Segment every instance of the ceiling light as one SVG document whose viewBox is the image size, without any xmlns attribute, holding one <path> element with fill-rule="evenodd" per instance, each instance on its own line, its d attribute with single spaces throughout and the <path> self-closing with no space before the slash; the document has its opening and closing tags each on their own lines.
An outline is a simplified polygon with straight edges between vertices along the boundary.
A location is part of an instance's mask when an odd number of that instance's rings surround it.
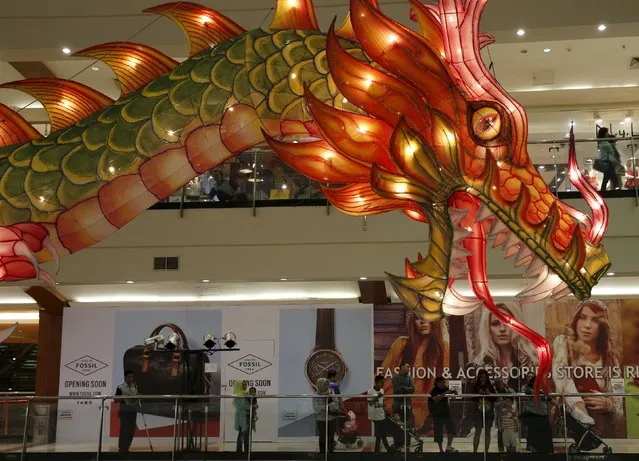
<svg viewBox="0 0 639 461">
<path fill-rule="evenodd" d="M 280 278 L 280 281 L 288 281 L 288 278 Z"/>
<path fill-rule="evenodd" d="M 204 279 L 203 278 L 202 283 L 210 283 L 210 280 L 208 279 Z"/>
<path fill-rule="evenodd" d="M 366 280 L 369 278 L 365 277 L 361 277 L 358 279 L 362 280 Z"/>
<path fill-rule="evenodd" d="M 282 292 L 278 291 L 255 293 L 212 295 L 168 295 L 146 294 L 125 294 L 105 296 L 78 296 L 70 303 L 104 303 L 108 304 L 115 303 L 174 303 L 197 302 L 244 302 L 277 301 L 316 300 L 353 300 L 358 299 L 360 295 L 358 291 L 352 291 L 346 290 L 344 291 L 323 292 L 321 291 L 298 291 Z"/>
<path fill-rule="evenodd" d="M 14 321 L 35 320 L 39 320 L 39 314 L 38 310 L 33 312 L 0 312 L 0 321 Z"/>
<path fill-rule="evenodd" d="M 71 52 L 71 51 L 68 47 L 64 47 L 62 50 L 62 51 L 65 55 L 69 55 Z"/>
<path fill-rule="evenodd" d="M 600 24 L 597 29 L 600 31 L 605 31 L 607 28 L 608 27 L 604 24 Z"/>
<path fill-rule="evenodd" d="M 518 29 L 520 30 L 516 30 L 518 31 L 516 32 L 519 37 L 520 35 L 520 37 L 525 35 L 525 30 L 523 29 Z"/>
<path fill-rule="evenodd" d="M 604 122 L 603 121 L 601 118 L 597 118 L 596 120 L 596 124 L 599 125 Z"/>
<path fill-rule="evenodd" d="M 249 174 L 253 172 L 253 170 L 247 166 L 241 168 L 237 171 L 241 174 Z"/>
<path fill-rule="evenodd" d="M 93 66 L 92 65 L 91 70 L 95 71 L 99 71 L 100 70 L 99 67 L 95 66 Z"/>
<path fill-rule="evenodd" d="M 610 276 L 615 276 L 615 273 L 613 272 L 609 272 L 605 275 Z"/>
<path fill-rule="evenodd" d="M 627 117 L 626 116 L 624 120 L 626 123 L 630 123 L 632 120 L 632 118 L 628 116 Z"/>
<path fill-rule="evenodd" d="M 126 284 L 133 284 L 136 283 L 132 280 L 128 280 L 127 279 Z"/>
<path fill-rule="evenodd" d="M 551 48 L 544 48 L 543 52 L 545 53 L 549 53 L 551 52 Z"/>
</svg>

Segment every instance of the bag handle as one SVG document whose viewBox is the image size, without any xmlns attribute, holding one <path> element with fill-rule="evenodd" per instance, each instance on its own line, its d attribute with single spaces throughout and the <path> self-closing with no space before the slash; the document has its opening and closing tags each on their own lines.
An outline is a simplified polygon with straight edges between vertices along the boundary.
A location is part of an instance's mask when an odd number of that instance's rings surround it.
<svg viewBox="0 0 639 461">
<path fill-rule="evenodd" d="M 180 336 L 182 345 L 181 349 L 189 349 L 188 341 L 186 335 L 180 327 L 173 323 L 165 323 L 167 324 L 162 324 L 156 327 L 152 332 L 150 336 L 151 337 L 158 335 L 163 328 L 169 328 Z"/>
</svg>

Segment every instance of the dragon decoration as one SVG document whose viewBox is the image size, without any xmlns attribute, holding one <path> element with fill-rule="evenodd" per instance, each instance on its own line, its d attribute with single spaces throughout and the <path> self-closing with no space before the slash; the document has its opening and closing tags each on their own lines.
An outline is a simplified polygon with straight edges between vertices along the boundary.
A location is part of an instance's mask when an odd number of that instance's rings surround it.
<svg viewBox="0 0 639 461">
<path fill-rule="evenodd" d="M 268 28 L 247 31 L 217 12 L 189 2 L 168 3 L 148 10 L 171 18 L 185 31 L 190 47 L 190 58 L 180 64 L 148 46 L 126 42 L 102 44 L 74 54 L 100 60 L 113 68 L 123 94 L 115 101 L 80 83 L 54 79 L 25 80 L 1 85 L 26 92 L 42 102 L 50 117 L 53 132 L 44 138 L 17 113 L 0 104 L 0 280 L 53 279 L 39 267 L 41 263 L 94 245 L 196 177 L 237 154 L 266 141 L 282 160 L 319 183 L 331 204 L 348 214 L 364 216 L 398 210 L 430 227 L 428 255 L 406 262 L 406 275 L 388 277 L 401 300 L 425 319 L 438 319 L 445 315 L 465 315 L 481 306 L 536 345 L 539 357 L 539 386 L 544 389 L 551 361 L 547 340 L 499 308 L 491 298 L 486 275 L 487 236 L 535 280 L 518 298 L 524 303 L 573 294 L 583 300 L 611 264 L 601 243 L 607 224 L 607 209 L 602 199 L 580 175 L 571 137 L 569 176 L 592 210 L 592 218 L 553 197 L 527 154 L 527 121 L 524 109 L 503 90 L 481 60 L 480 49 L 494 41 L 490 35 L 479 32 L 480 17 L 488 0 L 441 0 L 435 5 L 409 0 L 419 33 L 384 16 L 375 0 L 350 0 L 350 14 L 339 28 L 333 24 L 327 34 L 320 32 L 311 0 L 278 0 L 274 19 Z M 463 297 L 454 289 L 454 281 L 467 276 L 476 297 Z"/>
</svg>

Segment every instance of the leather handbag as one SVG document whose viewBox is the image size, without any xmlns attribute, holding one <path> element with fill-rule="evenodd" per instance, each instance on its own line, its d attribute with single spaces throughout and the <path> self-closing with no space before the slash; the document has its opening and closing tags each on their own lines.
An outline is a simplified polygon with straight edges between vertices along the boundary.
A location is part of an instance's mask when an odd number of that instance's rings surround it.
<svg viewBox="0 0 639 461">
<path fill-rule="evenodd" d="M 187 338 L 181 328 L 174 324 L 169 323 L 160 325 L 154 329 L 149 337 L 157 336 L 164 328 L 168 328 L 179 335 L 181 344 L 174 350 L 161 349 L 155 350 L 149 346 L 139 345 L 129 348 L 125 353 L 123 359 L 124 370 L 133 371 L 136 384 L 141 395 L 196 395 L 209 394 L 209 381 L 205 373 L 205 365 L 209 360 L 208 355 L 194 351 L 190 351 Z M 140 412 L 159 416 L 174 417 L 174 401 L 165 399 L 156 401 L 146 399 L 142 399 Z"/>
</svg>

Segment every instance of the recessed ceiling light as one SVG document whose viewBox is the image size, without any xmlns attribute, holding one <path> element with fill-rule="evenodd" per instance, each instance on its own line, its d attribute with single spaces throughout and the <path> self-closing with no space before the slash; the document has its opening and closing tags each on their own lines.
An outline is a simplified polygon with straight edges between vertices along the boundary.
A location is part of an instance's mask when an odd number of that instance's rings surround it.
<svg viewBox="0 0 639 461">
<path fill-rule="evenodd" d="M 604 24 L 600 24 L 598 27 L 598 30 L 601 31 L 605 31 L 607 28 L 608 27 Z"/>
<path fill-rule="evenodd" d="M 69 55 L 71 52 L 71 51 L 68 47 L 64 47 L 62 50 L 62 51 L 65 55 Z"/>
<path fill-rule="evenodd" d="M 280 278 L 280 281 L 288 281 L 288 278 Z"/>
<path fill-rule="evenodd" d="M 210 280 L 208 279 L 202 279 L 202 283 L 210 283 Z"/>
<path fill-rule="evenodd" d="M 609 276 L 613 276 L 616 274 L 613 272 L 609 272 L 605 275 Z"/>
<path fill-rule="evenodd" d="M 630 117 L 625 117 L 624 121 L 627 123 L 630 123 L 632 120 L 632 118 Z"/>
<path fill-rule="evenodd" d="M 544 48 L 544 53 L 549 53 L 551 52 L 551 48 Z"/>
<path fill-rule="evenodd" d="M 519 37 L 520 35 L 520 37 L 525 35 L 525 33 L 526 33 L 524 29 L 518 29 L 520 30 L 516 30 L 518 31 L 516 32 Z"/>
<path fill-rule="evenodd" d="M 135 282 L 131 280 L 127 280 L 126 283 L 127 284 L 134 284 Z"/>
<path fill-rule="evenodd" d="M 358 279 L 362 280 L 366 280 L 369 278 L 365 277 L 361 277 Z"/>
<path fill-rule="evenodd" d="M 95 66 L 93 66 L 92 65 L 91 70 L 95 71 L 99 71 L 100 70 L 99 67 Z"/>
</svg>

